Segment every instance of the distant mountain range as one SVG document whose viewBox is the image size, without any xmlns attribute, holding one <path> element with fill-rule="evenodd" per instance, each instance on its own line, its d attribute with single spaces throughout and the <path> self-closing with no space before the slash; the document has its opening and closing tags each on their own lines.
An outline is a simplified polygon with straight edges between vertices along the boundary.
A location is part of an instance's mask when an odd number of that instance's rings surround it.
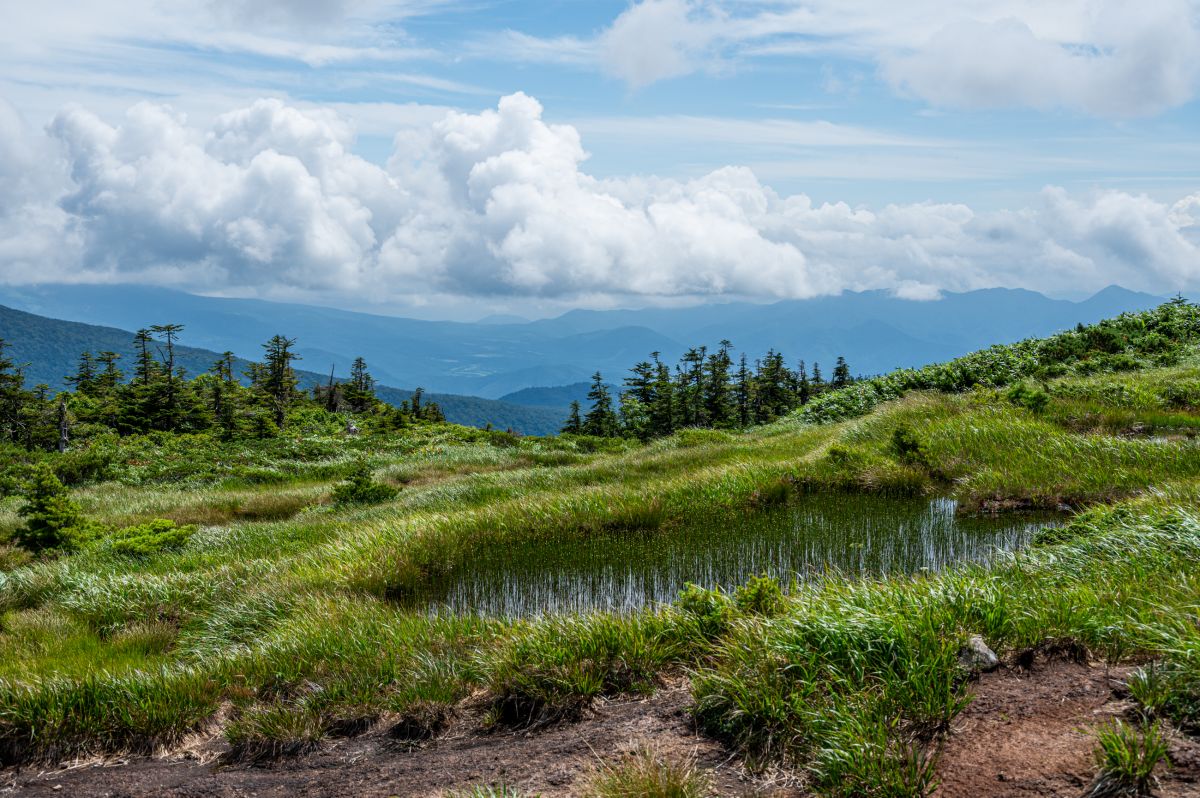
<svg viewBox="0 0 1200 798">
<path fill-rule="evenodd" d="M 591 382 L 579 382 L 568 385 L 524 388 L 500 397 L 500 401 L 529 406 L 568 408 L 572 402 L 578 402 L 585 411 L 588 406 L 587 397 L 591 389 Z M 614 384 L 608 383 L 610 390 L 615 394 L 620 391 L 620 387 Z"/>
<path fill-rule="evenodd" d="M 136 353 L 132 343 L 133 333 L 126 330 L 47 318 L 0 305 L 0 338 L 12 346 L 9 355 L 17 364 L 24 365 L 27 385 L 46 384 L 56 390 L 66 387 L 65 376 L 74 374 L 81 352 L 115 351 L 122 356 L 121 362 L 127 375 L 131 372 Z M 426 393 L 425 400 L 439 403 L 448 420 L 460 424 L 482 427 L 489 424 L 498 429 L 514 429 L 531 436 L 558 433 L 567 415 L 561 408 L 526 406 L 476 397 L 438 393 Z M 176 360 L 191 376 L 207 371 L 220 357 L 216 351 L 180 345 L 176 350 Z M 375 390 L 380 399 L 396 405 L 411 398 L 413 391 L 381 385 Z M 297 374 L 301 387 L 307 389 L 327 381 L 328 375 L 298 369 Z M 249 360 L 239 358 L 235 364 L 235 372 L 240 373 L 249 367 Z"/>
<path fill-rule="evenodd" d="M 937 301 L 908 301 L 882 291 L 850 292 L 835 296 L 761 304 L 740 302 L 671 309 L 571 311 L 556 318 L 530 321 L 508 316 L 491 317 L 479 323 L 435 322 L 257 300 L 203 297 L 165 289 L 130 286 L 0 287 L 0 303 L 33 313 L 129 330 L 168 322 L 186 325 L 184 341 L 215 351 L 231 350 L 241 357 L 258 359 L 262 343 L 277 332 L 297 339 L 304 367 L 326 374 L 330 366 L 345 375 L 354 356 L 364 356 L 376 378 L 386 384 L 421 385 L 432 391 L 474 395 L 563 408 L 597 369 L 618 385 L 630 366 L 655 350 L 672 362 L 689 347 L 727 339 L 753 359 L 772 347 L 794 360 L 819 361 L 828 373 L 838 355 L 845 355 L 855 373 L 869 374 L 946 359 L 992 344 L 1045 335 L 1077 324 L 1160 304 L 1164 298 L 1111 287 L 1082 302 L 1053 299 L 1025 289 L 992 289 L 946 294 Z"/>
</svg>

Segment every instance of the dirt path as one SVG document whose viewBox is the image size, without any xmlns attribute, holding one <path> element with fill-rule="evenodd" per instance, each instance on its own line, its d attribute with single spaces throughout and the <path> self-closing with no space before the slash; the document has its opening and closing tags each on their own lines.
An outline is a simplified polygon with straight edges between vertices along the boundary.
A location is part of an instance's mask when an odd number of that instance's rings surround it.
<svg viewBox="0 0 1200 798">
<path fill-rule="evenodd" d="M 534 733 L 478 733 L 478 718 L 463 718 L 454 726 L 464 730 L 412 751 L 399 750 L 382 734 L 369 734 L 266 767 L 226 767 L 179 758 L 136 759 L 124 764 L 93 764 L 68 770 L 7 772 L 1 788 L 22 796 L 82 796 L 199 798 L 213 796 L 432 796 L 474 785 L 504 783 L 547 798 L 579 795 L 590 769 L 602 758 L 608 759 L 647 743 L 668 755 L 691 759 L 711 773 L 720 795 L 786 795 L 790 793 L 765 791 L 739 779 L 738 765 L 720 745 L 698 735 L 685 709 L 689 699 L 686 685 L 680 681 L 645 699 L 622 699 L 602 703 L 579 723 L 564 724 Z M 201 749 L 201 756 L 214 757 L 220 750 L 216 740 Z"/>
<path fill-rule="evenodd" d="M 1095 740 L 1089 731 L 1126 711 L 1132 706 L 1124 696 L 1123 681 L 1133 669 L 1084 664 L 1060 659 L 1048 661 L 1038 659 L 1029 670 L 1005 669 L 983 676 L 974 688 L 975 700 L 955 721 L 945 743 L 939 765 L 940 788 L 934 794 L 936 798 L 1079 798 L 1091 782 L 1095 772 L 1092 756 Z M 1179 738 L 1171 751 L 1179 766 L 1162 774 L 1162 798 L 1200 798 L 1200 744 Z"/>
<path fill-rule="evenodd" d="M 504 783 L 547 798 L 580 796 L 590 770 L 601 759 L 610 760 L 647 743 L 670 757 L 690 758 L 712 775 L 717 796 L 794 796 L 795 789 L 743 779 L 738 763 L 717 743 L 699 735 L 686 712 L 689 697 L 686 685 L 679 680 L 648 698 L 605 701 L 583 720 L 531 733 L 481 733 L 479 717 L 468 712 L 457 720 L 448 735 L 415 750 L 398 749 L 381 731 L 334 743 L 315 752 L 262 767 L 218 767 L 213 760 L 225 747 L 218 737 L 191 747 L 187 756 L 87 764 L 65 769 L 0 772 L 0 792 L 25 796 L 73 796 L 207 798 L 211 796 L 380 796 L 436 796 L 475 785 Z M 935 798 L 1079 798 L 1093 776 L 1091 729 L 1130 708 L 1120 686 L 1131 670 L 1059 660 L 1036 661 L 1030 670 L 1005 669 L 984 676 L 974 685 L 976 700 L 957 718 L 943 748 L 939 766 L 940 787 Z M 1176 768 L 1162 773 L 1161 798 L 1200 798 L 1200 742 L 1179 738 L 1172 748 Z"/>
</svg>

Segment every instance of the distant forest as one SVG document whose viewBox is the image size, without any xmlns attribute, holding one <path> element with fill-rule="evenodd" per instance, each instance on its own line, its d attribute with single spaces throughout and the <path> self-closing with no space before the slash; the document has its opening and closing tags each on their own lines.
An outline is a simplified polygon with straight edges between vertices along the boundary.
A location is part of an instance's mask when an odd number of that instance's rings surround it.
<svg viewBox="0 0 1200 798">
<path fill-rule="evenodd" d="M 314 411 L 352 414 L 356 421 L 379 431 L 398 430 L 419 421 L 445 421 L 438 403 L 424 401 L 421 389 L 395 407 L 380 400 L 375 393 L 375 384 L 361 357 L 354 362 L 349 381 L 330 380 L 307 391 L 301 390 L 294 366 L 294 340 L 277 334 L 263 345 L 263 361 L 250 363 L 242 374 L 236 372 L 237 359 L 227 351 L 204 373 L 190 378 L 177 358 L 182 325 L 164 324 L 139 330 L 134 337 L 135 356 L 127 374 L 118 352 L 81 353 L 75 373 L 66 378 L 72 389 L 52 396 L 46 385 L 26 386 L 23 368 L 8 355 L 10 345 L 0 338 L 0 440 L 32 450 L 66 450 L 75 427 L 92 434 L 98 426 L 123 435 L 157 432 L 184 433 L 211 433 L 225 440 L 274 437 L 286 431 L 293 422 Z"/>
<path fill-rule="evenodd" d="M 813 362 L 811 373 L 802 359 L 793 370 L 787 367 L 783 354 L 772 350 L 751 366 L 743 353 L 734 369 L 731 341 L 723 340 L 713 353 L 703 346 L 689 349 L 672 369 L 657 353 L 633 366 L 615 405 L 612 393 L 599 372 L 594 374 L 588 398 L 590 407 L 584 415 L 579 402 L 574 402 L 562 433 L 610 437 L 628 436 L 644 440 L 665 436 L 683 428 L 741 428 L 773 422 L 828 390 L 846 387 L 855 381 L 848 363 L 839 355 L 829 381 L 823 377 L 819 363 Z"/>
<path fill-rule="evenodd" d="M 295 340 L 278 334 L 263 344 L 262 362 L 247 362 L 225 351 L 200 374 L 190 377 L 183 358 L 194 365 L 198 351 L 179 346 L 184 325 L 164 323 L 139 330 L 132 338 L 132 363 L 114 350 L 80 353 L 74 372 L 65 378 L 70 390 L 53 394 L 46 384 L 27 385 L 24 367 L 10 356 L 10 344 L 0 338 L 0 441 L 30 450 L 67 450 L 73 432 L 91 435 L 105 429 L 122 436 L 155 432 L 208 433 L 226 441 L 269 438 L 284 433 L 295 420 L 313 411 L 348 415 L 348 429 L 381 432 L 397 431 L 418 422 L 442 422 L 446 416 L 437 401 L 428 401 L 420 388 L 394 404 L 382 400 L 363 357 L 355 360 L 348 380 L 329 378 L 304 390 L 295 369 Z M 828 382 L 815 362 L 810 372 L 802 360 L 794 370 L 787 367 L 783 355 L 772 350 L 751 366 L 743 354 L 735 368 L 730 341 L 723 341 L 714 352 L 702 346 L 687 351 L 673 369 L 654 352 L 649 360 L 635 364 L 616 400 L 598 372 L 588 395 L 590 407 L 585 414 L 575 401 L 562 434 L 607 438 L 624 437 L 646 440 L 686 428 L 740 428 L 774 421 L 828 389 L 846 386 L 854 382 L 848 364 L 839 357 Z"/>
</svg>

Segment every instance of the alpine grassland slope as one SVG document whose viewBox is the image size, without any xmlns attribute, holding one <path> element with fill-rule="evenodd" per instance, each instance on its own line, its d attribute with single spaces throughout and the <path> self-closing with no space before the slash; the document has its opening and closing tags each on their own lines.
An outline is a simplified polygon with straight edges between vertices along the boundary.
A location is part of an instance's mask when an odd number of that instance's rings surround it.
<svg viewBox="0 0 1200 798">
<path fill-rule="evenodd" d="M 0 759 L 7 765 L 97 755 L 161 754 L 200 734 L 232 765 L 302 755 L 338 738 L 380 733 L 425 755 L 448 730 L 530 733 L 586 720 L 597 701 L 687 680 L 691 714 L 704 734 L 728 747 L 752 782 L 758 774 L 822 795 L 920 796 L 935 789 L 940 745 L 972 695 L 973 682 L 959 655 L 974 635 L 1010 663 L 1049 649 L 1104 663 L 1134 663 L 1129 718 L 1097 735 L 1099 783 L 1149 782 L 1143 755 L 1164 734 L 1194 734 L 1200 726 L 1200 523 L 1200 308 L 1174 301 L 1155 310 L 979 353 L 943 365 L 885 375 L 822 395 L 785 420 L 745 431 L 687 430 L 647 444 L 580 437 L 528 438 L 430 423 L 386 435 L 354 437 L 316 423 L 271 441 L 236 446 L 175 434 L 116 441 L 101 473 L 77 480 L 68 497 L 96 531 L 67 550 L 29 554 L 17 545 L 25 497 L 0 503 L 0 529 L 13 536 L 0 560 Z M 832 500 L 862 492 L 954 498 L 961 513 L 1051 510 L 1062 516 L 1030 545 L 988 560 L 908 575 L 838 575 L 688 587 L 674 603 L 624 613 L 540 614 L 519 618 L 431 612 L 422 597 L 489 547 L 629 534 L 663 541 L 700 513 L 739 535 L 738 520 L 811 494 Z M 672 783 L 680 795 L 703 794 L 709 780 L 694 764 L 648 754 L 583 770 L 560 791 L 575 795 L 593 785 Z M 119 546 L 106 540 L 159 518 L 196 528 L 161 545 Z M 517 794 L 499 772 L 485 784 L 457 783 L 458 794 Z M 354 484 L 392 487 L 365 491 L 370 501 L 333 500 L 337 487 Z"/>
</svg>

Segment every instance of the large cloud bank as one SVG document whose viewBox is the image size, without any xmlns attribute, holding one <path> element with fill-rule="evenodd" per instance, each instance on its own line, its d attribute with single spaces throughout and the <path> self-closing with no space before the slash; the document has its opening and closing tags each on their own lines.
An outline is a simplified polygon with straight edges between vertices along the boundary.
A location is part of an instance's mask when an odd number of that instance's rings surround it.
<svg viewBox="0 0 1200 798">
<path fill-rule="evenodd" d="M 1115 191 L 1075 196 L 1051 186 L 1022 210 L 979 213 L 964 205 L 918 204 L 871 209 L 813 202 L 805 195 L 779 196 L 746 168 L 728 167 L 688 182 L 644 177 L 600 181 L 582 169 L 587 154 L 574 127 L 545 123 L 538 101 L 518 93 L 480 114 L 452 113 L 432 125 L 402 130 L 386 167 L 351 154 L 352 129 L 330 111 L 301 110 L 270 99 L 219 117 L 208 129 L 198 129 L 164 107 L 138 104 L 115 127 L 79 108 L 62 111 L 40 135 L 27 130 L 9 107 L 0 104 L 0 282 L 144 281 L 190 288 L 279 293 L 280 287 L 298 296 L 404 303 L 427 297 L 502 297 L 595 303 L 728 296 L 759 298 L 805 297 L 848 289 L 885 288 L 915 299 L 935 296 L 938 291 L 1004 285 L 1077 292 L 1115 283 L 1158 292 L 1200 288 L 1200 192 L 1169 203 Z"/>
</svg>

